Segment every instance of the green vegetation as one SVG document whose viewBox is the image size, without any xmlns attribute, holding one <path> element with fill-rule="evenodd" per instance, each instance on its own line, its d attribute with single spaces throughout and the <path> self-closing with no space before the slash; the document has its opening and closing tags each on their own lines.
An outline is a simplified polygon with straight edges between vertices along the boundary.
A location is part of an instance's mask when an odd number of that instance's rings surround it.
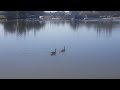
<svg viewBox="0 0 120 90">
<path fill-rule="evenodd" d="M 0 21 L 1 19 L 5 19 L 7 18 L 3 15 L 0 15 Z"/>
</svg>

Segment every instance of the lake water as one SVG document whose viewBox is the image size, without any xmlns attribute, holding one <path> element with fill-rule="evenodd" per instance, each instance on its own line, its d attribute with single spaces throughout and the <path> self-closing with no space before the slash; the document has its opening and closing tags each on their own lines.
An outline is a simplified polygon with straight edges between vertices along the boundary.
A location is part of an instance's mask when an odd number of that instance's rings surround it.
<svg viewBox="0 0 120 90">
<path fill-rule="evenodd" d="M 0 24 L 0 78 L 25 78 L 36 79 L 34 78 L 43 79 L 78 79 L 95 79 L 108 78 L 112 79 L 119 78 L 120 80 L 120 22 L 118 21 L 58 21 L 60 20 L 54 21 L 36 21 L 14 20 L 10 20 L 8 21 L 1 21 Z M 51 52 L 55 52 L 55 48 L 56 50 L 56 54 L 51 56 Z M 63 52 L 60 51 L 63 49 Z M 65 49 L 64 51 L 64 47 L 65 45 Z"/>
</svg>

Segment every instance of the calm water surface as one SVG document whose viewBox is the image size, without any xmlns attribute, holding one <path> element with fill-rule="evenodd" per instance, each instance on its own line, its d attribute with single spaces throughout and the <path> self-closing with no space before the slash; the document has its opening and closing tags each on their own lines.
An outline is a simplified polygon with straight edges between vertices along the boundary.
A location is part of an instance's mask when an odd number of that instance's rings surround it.
<svg viewBox="0 0 120 90">
<path fill-rule="evenodd" d="M 10 21 L 1 21 L 0 24 L 0 78 L 41 78 L 46 79 L 53 78 L 51 79 L 58 78 L 67 78 L 72 79 L 79 78 L 77 79 L 86 78 L 120 78 L 120 22 L 118 21 L 63 21 L 48 21 L 44 22 L 38 21 L 13 20 L 12 20 L 8 20 Z M 55 51 L 56 48 L 56 55 L 51 56 L 51 52 Z M 59 52 L 62 50 L 63 48 L 63 52 Z M 64 51 L 64 47 L 65 45 L 65 49 Z"/>
</svg>

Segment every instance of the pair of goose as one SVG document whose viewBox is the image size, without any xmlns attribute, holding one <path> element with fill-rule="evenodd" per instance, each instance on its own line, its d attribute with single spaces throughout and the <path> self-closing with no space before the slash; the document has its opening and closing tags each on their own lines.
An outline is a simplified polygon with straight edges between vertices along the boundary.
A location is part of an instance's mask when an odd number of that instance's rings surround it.
<svg viewBox="0 0 120 90">
<path fill-rule="evenodd" d="M 56 55 L 56 48 L 55 51 L 51 52 L 51 56 Z M 64 45 L 64 49 L 63 49 L 59 52 L 65 52 L 65 47 Z"/>
</svg>

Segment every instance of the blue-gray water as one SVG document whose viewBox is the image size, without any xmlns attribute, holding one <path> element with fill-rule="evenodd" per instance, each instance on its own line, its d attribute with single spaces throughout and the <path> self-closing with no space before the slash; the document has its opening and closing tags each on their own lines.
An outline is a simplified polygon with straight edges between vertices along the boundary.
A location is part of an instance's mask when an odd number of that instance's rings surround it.
<svg viewBox="0 0 120 90">
<path fill-rule="evenodd" d="M 44 22 L 38 21 L 13 20 L 9 21 L 1 21 L 0 24 L 0 78 L 34 78 L 47 79 L 52 78 L 52 79 L 56 78 L 59 79 L 63 78 L 68 79 L 75 79 L 75 78 L 79 79 L 86 78 L 84 79 L 95 78 L 119 78 L 120 80 L 120 22 L 118 21 L 63 21 L 48 21 Z M 56 48 L 56 55 L 51 56 L 50 53 L 55 50 Z M 65 45 L 65 52 L 61 53 L 60 52 L 64 47 Z"/>
</svg>

